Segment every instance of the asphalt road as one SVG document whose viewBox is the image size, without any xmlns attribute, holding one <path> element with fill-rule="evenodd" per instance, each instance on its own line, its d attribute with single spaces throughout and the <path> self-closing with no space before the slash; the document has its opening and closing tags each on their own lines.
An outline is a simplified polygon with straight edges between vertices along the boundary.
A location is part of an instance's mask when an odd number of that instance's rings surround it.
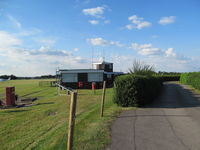
<svg viewBox="0 0 200 150">
<path fill-rule="evenodd" d="M 200 95 L 194 93 L 186 86 L 185 86 L 170 82 L 164 84 L 162 93 L 161 93 L 160 97 L 151 104 L 143 108 L 123 112 L 114 123 L 112 127 L 112 144 L 105 150 L 200 150 Z"/>
</svg>

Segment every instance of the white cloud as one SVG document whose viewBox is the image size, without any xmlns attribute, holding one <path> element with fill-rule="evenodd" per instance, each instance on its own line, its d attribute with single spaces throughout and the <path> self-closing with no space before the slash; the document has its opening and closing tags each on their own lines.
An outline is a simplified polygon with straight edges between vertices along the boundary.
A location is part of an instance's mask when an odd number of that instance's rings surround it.
<svg viewBox="0 0 200 150">
<path fill-rule="evenodd" d="M 152 24 L 150 22 L 146 21 L 144 21 L 144 18 L 140 17 L 136 16 L 138 15 L 135 15 L 128 17 L 128 20 L 131 21 L 131 24 L 126 25 L 125 27 L 130 30 L 132 30 L 134 28 L 138 29 L 142 29 L 146 27 L 150 27 Z"/>
<path fill-rule="evenodd" d="M 105 7 L 95 7 L 97 8 L 93 8 L 83 9 L 82 12 L 83 14 L 88 15 L 99 18 L 100 16 L 101 18 L 104 13 Z"/>
<path fill-rule="evenodd" d="M 88 22 L 93 25 L 95 25 L 99 24 L 99 21 L 97 20 L 89 20 Z"/>
<path fill-rule="evenodd" d="M 135 25 L 129 24 L 125 26 L 127 29 L 131 30 L 135 27 L 133 26 Z"/>
<path fill-rule="evenodd" d="M 162 17 L 159 21 L 158 23 L 162 25 L 165 25 L 170 24 L 175 22 L 176 16 L 170 16 L 168 17 Z"/>
<path fill-rule="evenodd" d="M 132 43 L 130 47 L 130 48 L 135 50 L 139 53 L 138 54 L 145 56 L 148 56 L 152 58 L 160 57 L 158 58 L 162 59 L 160 58 L 166 59 L 166 58 L 170 60 L 173 60 L 175 63 L 175 61 L 181 63 L 188 63 L 191 59 L 191 58 L 175 53 L 173 48 L 168 48 L 167 50 L 163 50 L 160 48 L 153 47 L 153 45 L 151 44 L 141 44 L 141 45 L 137 43 Z"/>
<path fill-rule="evenodd" d="M 91 44 L 95 46 L 112 46 L 113 45 L 118 47 L 122 47 L 125 45 L 123 44 L 118 41 L 109 41 L 99 37 L 100 38 L 95 38 L 87 39 L 87 41 Z"/>
<path fill-rule="evenodd" d="M 83 68 L 87 68 L 88 65 L 89 67 L 89 62 L 87 59 L 81 58 L 83 57 L 73 55 L 73 53 L 67 50 L 56 50 L 49 47 L 42 47 L 38 49 L 28 49 L 20 48 L 13 47 L 13 48 L 4 49 L 4 50 L 0 49 L 0 54 L 5 54 L 2 56 L 0 56 L 1 60 L 3 59 L 6 61 L 4 61 L 6 65 L 3 69 L 0 70 L 0 74 L 13 74 L 21 76 L 33 76 L 45 74 L 55 74 L 55 70 L 58 66 L 64 68 L 62 69 Z"/>
<path fill-rule="evenodd" d="M 142 22 L 138 24 L 137 25 L 137 29 L 141 29 L 146 27 L 150 27 L 151 25 L 151 23 L 146 21 L 145 21 L 143 22 Z"/>
<path fill-rule="evenodd" d="M 8 47 L 17 46 L 21 44 L 23 42 L 21 40 L 17 38 L 13 35 L 9 33 L 4 31 L 0 31 L 0 48 L 4 48 Z"/>
<path fill-rule="evenodd" d="M 72 53 L 66 50 L 58 50 L 52 49 L 49 47 L 41 46 L 43 47 L 38 48 L 40 49 L 34 50 L 30 50 L 26 52 L 30 55 L 43 55 L 47 56 L 49 55 L 52 56 L 50 55 L 55 56 L 70 56 L 71 54 Z"/>
<path fill-rule="evenodd" d="M 169 57 L 171 56 L 176 57 L 176 53 L 173 52 L 173 48 L 168 48 L 165 52 L 166 56 Z"/>
<path fill-rule="evenodd" d="M 36 49 L 31 49 L 23 48 L 22 41 L 22 40 L 9 33 L 4 31 L 0 31 L 0 58 L 1 62 L 5 65 L 1 65 L 0 74 L 14 74 L 20 76 L 32 76 L 46 74 L 54 74 L 55 72 L 55 68 L 59 66 L 60 66 L 66 69 L 67 68 L 85 68 L 89 65 L 89 61 L 79 56 L 75 56 L 72 51 L 69 51 L 65 49 L 56 49 L 46 46 L 41 46 L 40 48 Z"/>
<path fill-rule="evenodd" d="M 87 41 L 91 44 L 95 46 L 109 46 L 110 45 L 108 41 L 107 41 L 102 38 L 90 38 L 92 39 L 87 39 Z"/>
<path fill-rule="evenodd" d="M 152 65 L 155 66 L 156 71 L 164 71 L 175 72 L 179 72 L 196 71 L 194 70 L 199 71 L 200 67 L 197 65 L 195 65 L 200 63 L 199 58 L 192 59 L 188 60 L 178 59 L 175 57 L 167 57 L 163 54 L 164 55 L 158 55 L 146 57 L 139 55 L 129 55 L 111 54 L 111 58 L 113 63 L 114 63 L 114 68 L 116 71 L 120 71 L 127 72 L 129 67 L 130 69 L 134 60 L 138 60 L 143 62 L 146 64 Z"/>
<path fill-rule="evenodd" d="M 22 26 L 20 22 L 15 18 L 11 15 L 7 15 L 8 18 L 13 24 L 15 26 L 18 28 L 21 28 Z"/>
<path fill-rule="evenodd" d="M 151 45 L 153 44 L 143 44 L 141 45 L 137 43 L 132 43 L 130 48 L 135 49 L 139 54 L 144 55 L 149 55 L 147 56 L 154 55 L 161 55 L 162 53 L 161 49 L 159 48 L 155 48 Z"/>
</svg>

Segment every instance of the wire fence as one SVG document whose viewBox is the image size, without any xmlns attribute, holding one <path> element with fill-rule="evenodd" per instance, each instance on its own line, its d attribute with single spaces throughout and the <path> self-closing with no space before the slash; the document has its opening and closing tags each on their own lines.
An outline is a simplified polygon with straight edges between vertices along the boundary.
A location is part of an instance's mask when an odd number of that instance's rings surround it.
<svg viewBox="0 0 200 150">
<path fill-rule="evenodd" d="M 55 87 L 56 85 L 56 81 L 40 81 L 39 83 L 39 87 Z"/>
</svg>

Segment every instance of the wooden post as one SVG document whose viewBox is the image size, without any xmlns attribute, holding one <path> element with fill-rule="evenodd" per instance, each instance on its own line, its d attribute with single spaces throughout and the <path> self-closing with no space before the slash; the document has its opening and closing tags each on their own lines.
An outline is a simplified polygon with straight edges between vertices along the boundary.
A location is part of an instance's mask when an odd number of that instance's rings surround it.
<svg viewBox="0 0 200 150">
<path fill-rule="evenodd" d="M 68 141 L 67 150 L 73 150 L 73 137 L 74 133 L 75 119 L 76 110 L 77 96 L 77 92 L 71 92 L 71 97 L 70 108 L 69 121 L 68 136 Z"/>
<path fill-rule="evenodd" d="M 101 108 L 101 112 L 100 116 L 103 117 L 104 107 L 105 96 L 106 88 L 106 81 L 104 81 L 103 84 L 103 90 L 102 97 Z"/>
</svg>

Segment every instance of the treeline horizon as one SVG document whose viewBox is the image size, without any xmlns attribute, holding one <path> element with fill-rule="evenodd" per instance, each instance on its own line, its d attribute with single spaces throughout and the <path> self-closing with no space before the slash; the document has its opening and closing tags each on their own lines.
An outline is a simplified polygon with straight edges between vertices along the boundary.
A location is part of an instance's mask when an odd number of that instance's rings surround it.
<svg viewBox="0 0 200 150">
<path fill-rule="evenodd" d="M 0 78 L 3 79 L 9 79 L 13 80 L 20 79 L 43 79 L 56 78 L 56 75 L 44 75 L 32 77 L 28 77 L 16 76 L 12 74 L 10 75 L 0 75 Z"/>
</svg>

